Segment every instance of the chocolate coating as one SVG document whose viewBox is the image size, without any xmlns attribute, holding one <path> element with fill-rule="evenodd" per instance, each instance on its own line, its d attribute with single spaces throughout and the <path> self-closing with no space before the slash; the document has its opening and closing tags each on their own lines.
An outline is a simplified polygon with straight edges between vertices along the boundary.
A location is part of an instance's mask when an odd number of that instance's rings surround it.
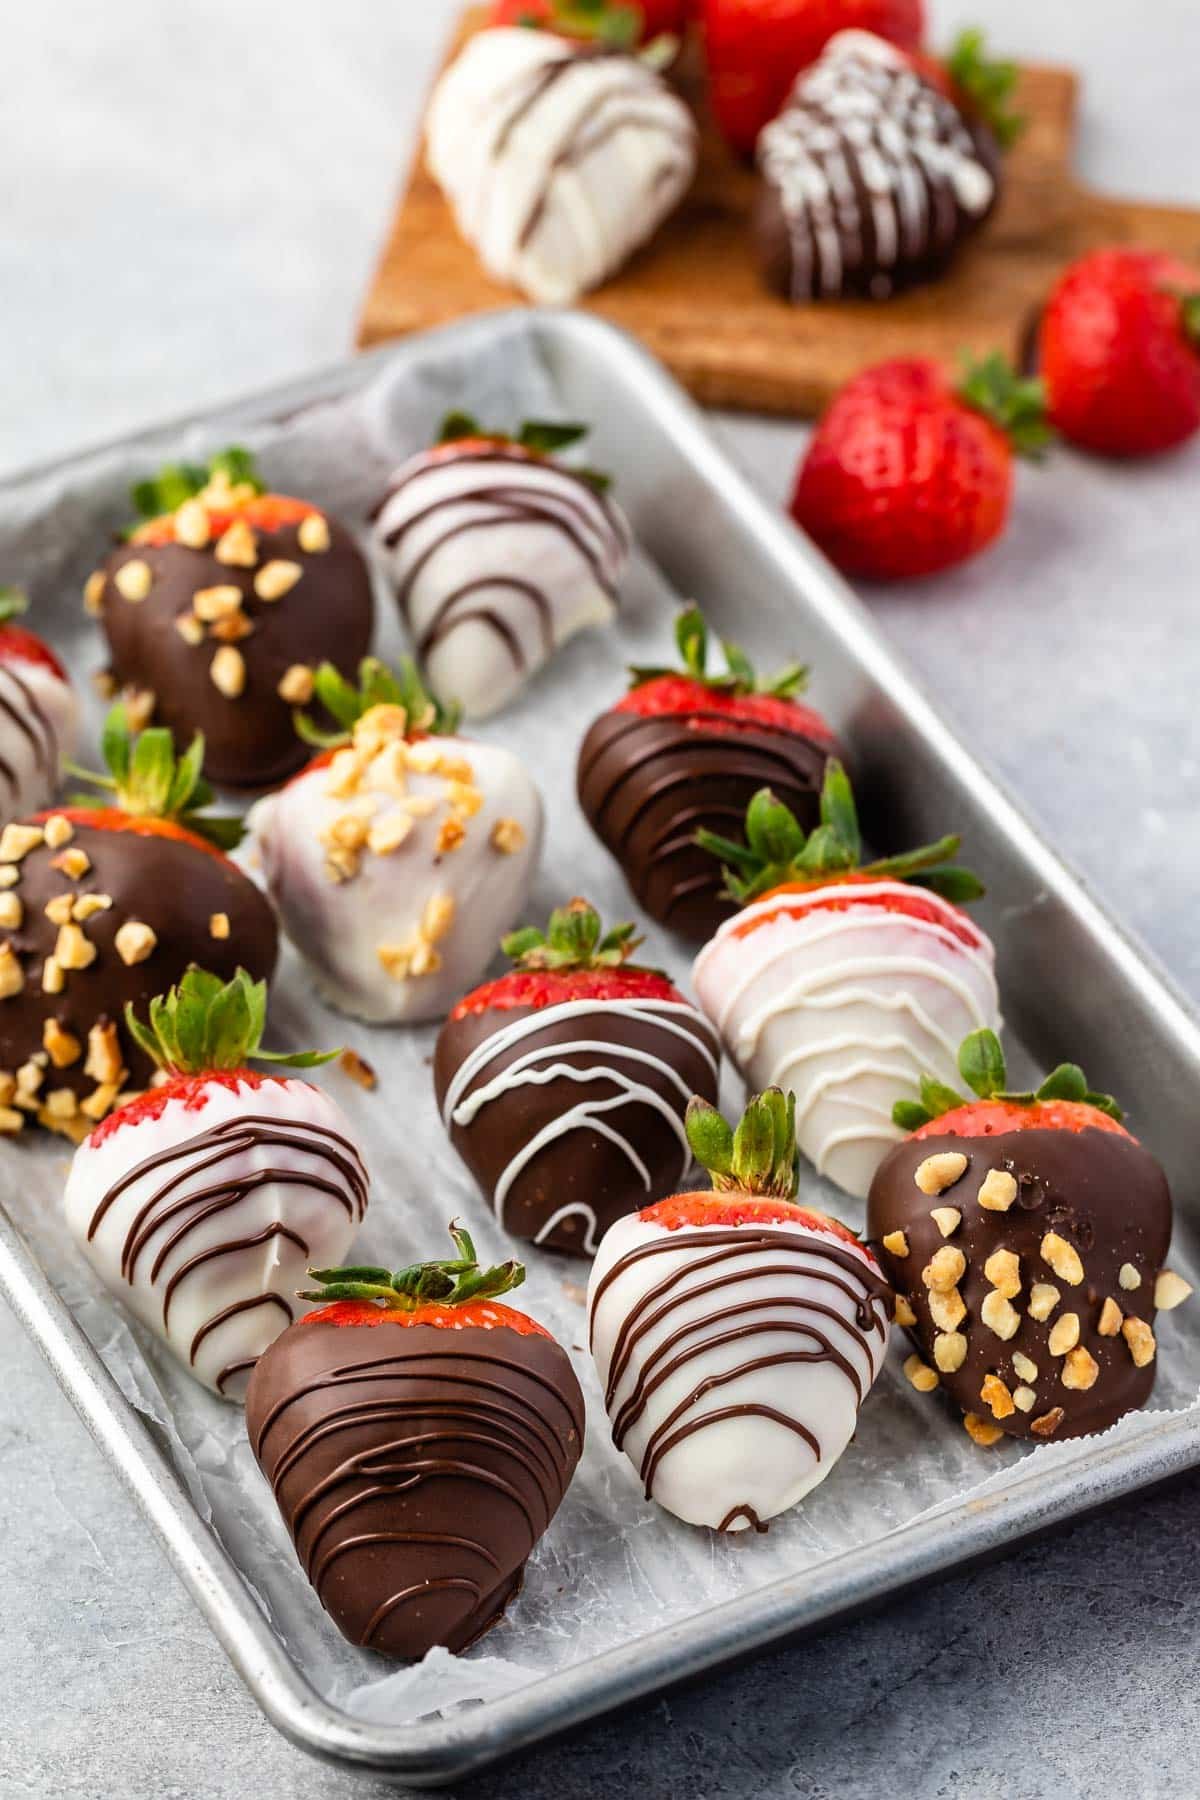
<svg viewBox="0 0 1200 1800">
<path fill-rule="evenodd" d="M 89 870 L 78 879 L 53 866 L 57 851 L 43 844 L 20 861 L 18 884 L 9 891 L 21 901 L 21 927 L 6 934 L 25 976 L 23 991 L 0 1000 L 0 1069 L 12 1073 L 33 1056 L 42 1054 L 46 1022 L 53 1020 L 84 1047 L 79 1057 L 66 1067 L 47 1067 L 42 1092 L 67 1087 L 82 1098 L 92 1093 L 98 1082 L 86 1072 L 88 1032 L 100 1021 L 116 1022 L 130 1090 L 144 1088 L 154 1067 L 132 1042 L 122 1020 L 129 1001 L 144 1019 L 150 1000 L 177 982 L 193 961 L 228 981 L 241 965 L 258 980 L 271 977 L 277 957 L 277 933 L 273 910 L 259 890 L 232 862 L 189 841 L 126 830 L 111 831 L 76 822 L 69 849 L 86 853 Z M 76 927 L 97 952 L 89 967 L 64 969 L 62 993 L 44 992 L 42 971 L 58 945 L 60 926 L 46 916 L 45 904 L 73 894 L 110 896 L 112 906 L 93 913 Z M 131 919 L 151 927 L 157 942 L 146 959 L 128 966 L 116 947 L 117 933 Z M 229 936 L 215 939 L 209 921 L 219 913 L 229 917 Z"/>
<path fill-rule="evenodd" d="M 613 709 L 594 721 L 580 750 L 577 779 L 579 802 L 592 828 L 623 869 L 639 904 L 651 917 L 694 942 L 705 942 L 737 906 L 723 891 L 723 872 L 718 860 L 694 844 L 695 832 L 702 827 L 743 843 L 745 811 L 757 790 L 769 786 L 808 832 L 819 822 L 819 792 L 828 759 L 838 753 L 835 743 L 792 733 L 742 726 L 732 729 L 723 714 L 642 715 Z"/>
<path fill-rule="evenodd" d="M 683 1117 L 691 1093 L 717 1102 L 719 1048 L 714 1032 L 695 1008 L 679 1004 L 659 1017 L 647 1002 L 602 1002 L 535 1008 L 524 1006 L 450 1017 L 439 1036 L 434 1059 L 435 1092 L 453 1143 L 509 1232 L 545 1247 L 590 1255 L 614 1220 L 675 1192 L 691 1163 L 683 1138 Z M 467 1121 L 456 1121 L 455 1112 L 494 1084 L 495 1092 Z M 454 1083 L 470 1058 L 491 1042 L 496 1054 L 479 1057 L 476 1074 Z"/>
<path fill-rule="evenodd" d="M 918 1319 L 910 1334 L 932 1367 L 937 1333 L 921 1271 L 946 1243 L 961 1250 L 968 1265 L 959 1286 L 967 1315 L 958 1328 L 967 1338 L 967 1356 L 958 1372 L 940 1374 L 941 1385 L 958 1406 L 993 1419 L 979 1392 L 987 1374 L 997 1375 L 1009 1389 L 1032 1385 L 1037 1400 L 1028 1412 L 1017 1410 L 995 1422 L 1011 1435 L 1039 1440 L 1080 1436 L 1106 1429 L 1122 1414 L 1145 1403 L 1153 1386 L 1155 1361 L 1138 1368 L 1123 1335 L 1101 1335 L 1096 1327 L 1106 1298 L 1111 1297 L 1123 1315 L 1153 1324 L 1155 1283 L 1169 1248 L 1173 1212 L 1165 1175 L 1156 1161 L 1135 1139 L 1091 1128 L 1080 1132 L 1033 1129 L 974 1138 L 940 1135 L 907 1140 L 890 1151 L 877 1172 L 868 1197 L 868 1236 L 894 1286 L 908 1297 Z M 992 1288 L 983 1266 L 997 1249 L 1009 1249 L 1020 1257 L 1021 1292 L 1011 1300 L 1021 1319 L 1015 1335 L 1005 1341 L 981 1320 L 980 1309 Z M 1051 1353 L 1048 1340 L 1055 1323 L 1068 1312 L 1078 1314 L 1081 1345 L 1098 1364 L 1098 1377 L 1087 1390 L 1063 1385 L 1064 1357 Z M 932 1197 L 916 1187 L 914 1172 L 927 1157 L 946 1151 L 966 1154 L 969 1166 L 955 1185 Z M 1075 1247 L 1083 1265 L 1084 1281 L 1072 1286 L 1041 1258 L 1042 1237 L 1052 1231 Z M 1017 1198 L 1007 1212 L 984 1210 L 976 1196 L 990 1170 L 1008 1171 L 1018 1183 Z M 1060 1297 L 1046 1321 L 1038 1322 L 1026 1310 L 1034 1283 L 1056 1286 Z M 959 1209 L 963 1223 L 945 1239 L 930 1212 L 941 1205 Z M 910 1250 L 903 1258 L 884 1249 L 882 1239 L 903 1230 Z M 1012 1364 L 1017 1353 L 1037 1364 L 1038 1377 L 1027 1382 Z M 1140 1285 L 1131 1291 L 1120 1286 L 1119 1271 L 1127 1263 L 1140 1273 Z M 1051 1431 L 1036 1424 L 1060 1407 L 1063 1417 Z"/>
<path fill-rule="evenodd" d="M 245 1399 L 249 1442 L 272 1489 L 307 1576 L 340 1630 L 352 1643 L 398 1658 L 418 1658 L 436 1644 L 462 1651 L 496 1624 L 521 1584 L 525 1562 L 562 1502 L 582 1450 L 584 1399 L 566 1352 L 553 1339 L 502 1328 L 301 1323 L 285 1331 L 257 1362 Z"/>
<path fill-rule="evenodd" d="M 205 771 L 210 780 L 225 787 L 253 789 L 277 784 L 301 768 L 311 753 L 293 729 L 293 706 L 277 693 L 281 678 L 297 664 L 312 668 L 327 659 L 351 679 L 371 643 L 374 603 L 366 564 L 347 531 L 328 518 L 329 549 L 312 555 L 299 548 L 299 522 L 269 530 L 253 527 L 259 556 L 253 569 L 219 562 L 214 545 L 197 550 L 178 543 L 125 543 L 106 559 L 101 618 L 111 652 L 113 675 L 120 684 L 154 692 L 156 699 L 154 722 L 172 729 L 181 748 L 200 730 L 206 738 Z M 175 622 L 191 614 L 196 593 L 215 587 L 236 587 L 243 595 L 242 614 L 254 629 L 233 644 L 245 662 L 245 690 L 230 699 L 214 684 L 209 670 L 223 640 L 209 629 L 200 644 L 187 643 Z M 255 576 L 273 560 L 299 564 L 304 573 L 280 599 L 265 601 L 255 596 Z M 149 566 L 153 579 L 148 595 L 138 603 L 123 599 L 112 578 L 125 563 L 141 560 Z"/>
</svg>

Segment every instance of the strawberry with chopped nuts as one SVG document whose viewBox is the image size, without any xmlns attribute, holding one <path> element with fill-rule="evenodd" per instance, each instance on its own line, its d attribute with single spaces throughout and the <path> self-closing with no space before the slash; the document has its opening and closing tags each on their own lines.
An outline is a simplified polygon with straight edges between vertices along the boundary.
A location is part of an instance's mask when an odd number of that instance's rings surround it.
<svg viewBox="0 0 1200 1800">
<path fill-rule="evenodd" d="M 1100 1431 L 1149 1398 L 1156 1366 L 1155 1315 L 1188 1297 L 1189 1285 L 1164 1265 L 1172 1230 L 1172 1202 L 1163 1169 L 1125 1127 L 1112 1097 L 1092 1091 L 1078 1065 L 1061 1064 L 1033 1092 L 1007 1092 L 1004 1054 L 994 1033 L 981 1029 L 965 1038 L 957 1061 L 971 1098 L 928 1076 L 918 1100 L 897 1101 L 894 1121 L 911 1134 L 880 1164 L 868 1198 L 868 1234 L 899 1294 L 897 1315 L 918 1347 L 904 1367 L 921 1392 L 940 1385 L 963 1410 L 967 1431 L 981 1444 L 1005 1434 L 1044 1442 Z"/>
<path fill-rule="evenodd" d="M 259 979 L 272 973 L 278 944 L 274 915 L 260 891 L 225 854 L 241 837 L 241 821 L 207 813 L 211 794 L 200 774 L 204 741 L 198 738 L 183 758 L 176 758 L 170 732 L 152 728 L 135 737 L 119 704 L 109 715 L 102 741 L 109 774 L 92 778 L 103 795 L 9 823 L 0 832 L 0 1131 L 10 1134 L 35 1121 L 78 1141 L 127 1094 L 145 1087 L 154 1067 L 122 1025 L 126 1004 L 144 1005 L 198 961 L 230 977 L 241 964 Z"/>
<path fill-rule="evenodd" d="M 28 601 L 20 589 L 0 586 L 0 825 L 50 803 L 58 791 L 62 767 L 74 751 L 79 708 L 68 676 L 59 660 L 38 635 L 16 622 L 27 609 Z"/>
<path fill-rule="evenodd" d="M 526 900 L 541 849 L 541 796 L 513 751 L 456 735 L 457 711 L 435 705 L 407 660 L 395 674 L 375 659 L 365 659 L 355 688 L 329 663 L 316 670 L 313 695 L 337 724 L 329 733 L 298 713 L 297 731 L 320 752 L 286 787 L 256 804 L 249 821 L 270 893 L 287 933 L 304 958 L 323 997 L 345 1013 L 380 1023 L 414 1023 L 442 1017 L 459 994 L 482 976 L 500 936 L 513 924 Z"/>
<path fill-rule="evenodd" d="M 193 966 L 173 990 L 150 1001 L 148 1021 L 127 1004 L 125 1025 L 144 1056 L 160 1070 L 159 1085 L 106 1118 L 78 1147 L 63 1200 L 68 1228 L 107 1287 L 167 1345 L 196 1378 L 224 1398 L 240 1399 L 257 1358 L 300 1312 L 295 1295 L 310 1262 L 344 1257 L 366 1212 L 369 1181 L 342 1109 L 319 1089 L 284 1072 L 330 1061 L 336 1052 L 271 1053 L 261 1049 L 268 989 L 240 968 L 230 982 Z"/>
<path fill-rule="evenodd" d="M 147 723 L 152 718 L 184 738 L 204 733 L 207 777 L 222 786 L 253 789 L 275 785 L 299 768 L 304 753 L 291 728 L 292 708 L 311 699 L 313 670 L 326 659 L 348 674 L 371 646 L 373 603 L 366 563 L 346 530 L 307 501 L 265 491 L 249 453 L 233 447 L 203 466 L 173 465 L 133 489 L 133 501 L 142 519 L 85 585 L 85 605 L 102 623 L 111 653 L 113 678 Z"/>
</svg>

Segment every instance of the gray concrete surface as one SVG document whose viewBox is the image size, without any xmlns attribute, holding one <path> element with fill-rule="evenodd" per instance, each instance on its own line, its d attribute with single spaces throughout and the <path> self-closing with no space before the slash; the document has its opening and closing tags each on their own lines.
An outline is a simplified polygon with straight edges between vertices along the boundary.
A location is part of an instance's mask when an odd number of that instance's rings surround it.
<svg viewBox="0 0 1200 1800">
<path fill-rule="evenodd" d="M 157 0 L 60 0 L 57 6 L 4 9 L 6 78 L 0 104 L 5 229 L 0 240 L 0 468 L 12 467 L 330 360 L 344 351 L 453 0 L 292 0 L 287 9 L 255 0 L 187 8 Z M 831 1800 L 879 1791 L 937 1800 L 1187 1796 L 1200 1792 L 1200 1579 L 1195 1552 L 1200 1478 L 1141 1498 L 997 1565 L 909 1597 L 883 1614 L 595 1727 L 470 1784 L 486 1800 L 602 1800 L 627 1791 L 655 1800 Z M 1196 506 L 1200 453 L 1137 470 L 1105 470 L 1069 456 L 1022 482 L 1019 513 L 1005 545 L 970 569 L 924 589 L 870 597 L 880 617 L 979 746 L 1123 918 L 1134 924 L 1193 997 L 1200 999 L 1194 896 L 1200 876 Z M 391 1793 L 384 1784 L 312 1765 L 264 1724 L 14 1320 L 0 1310 L 0 1800 L 85 1795 L 97 1800 L 259 1800 Z M 1193 93 L 1200 23 L 1194 1 L 934 0 L 939 30 L 980 17 L 1016 52 L 1077 62 L 1088 77 L 1080 160 L 1090 178 L 1111 187 L 1200 202 L 1200 158 Z M 783 494 L 803 433 L 788 426 L 718 420 L 720 435 L 771 495 Z"/>
</svg>

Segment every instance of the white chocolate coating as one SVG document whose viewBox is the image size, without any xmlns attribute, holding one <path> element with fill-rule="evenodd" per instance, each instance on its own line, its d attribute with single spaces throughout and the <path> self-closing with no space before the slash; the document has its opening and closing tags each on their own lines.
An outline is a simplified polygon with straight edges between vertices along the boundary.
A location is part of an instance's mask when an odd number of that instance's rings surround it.
<svg viewBox="0 0 1200 1800">
<path fill-rule="evenodd" d="M 956 1056 L 963 1037 L 979 1027 L 1001 1028 L 992 944 L 971 924 L 972 944 L 964 943 L 950 927 L 965 924 L 962 912 L 924 889 L 918 892 L 947 924 L 926 922 L 870 903 L 891 896 L 911 898 L 915 891 L 898 882 L 882 881 L 838 889 L 822 889 L 755 902 L 725 923 L 695 961 L 693 976 L 697 996 L 749 1086 L 757 1092 L 773 1084 L 796 1093 L 797 1142 L 817 1169 L 849 1193 L 864 1199 L 875 1171 L 889 1147 L 904 1135 L 890 1118 L 895 1100 L 916 1095 L 922 1073 L 952 1086 L 960 1085 Z M 842 911 L 822 907 L 831 897 L 854 896 Z M 778 916 L 746 933 L 746 923 L 773 913 Z"/>
<path fill-rule="evenodd" d="M 769 1224 L 683 1225 L 672 1230 L 639 1214 L 618 1221 L 603 1238 L 590 1278 L 588 1303 L 592 1346 L 617 1446 L 628 1454 L 652 1499 L 686 1522 L 726 1530 L 757 1528 L 794 1505 L 827 1476 L 853 1435 L 860 1406 L 885 1361 L 889 1330 L 882 1277 L 869 1253 L 837 1235 L 793 1221 Z"/>
<path fill-rule="evenodd" d="M 520 759 L 502 747 L 441 737 L 384 747 L 355 774 L 351 751 L 308 771 L 254 807 L 249 820 L 268 888 L 286 932 L 303 956 L 324 999 L 343 1012 L 377 1023 L 415 1023 L 439 1018 L 479 980 L 524 908 L 540 853 L 543 804 Z M 386 839 L 398 829 L 408 833 L 395 848 L 374 852 L 369 839 L 357 850 L 339 851 L 337 839 L 355 835 L 355 819 Z M 439 764 L 426 772 L 412 765 L 427 759 Z M 407 766 L 396 767 L 394 752 L 407 752 Z"/>
<path fill-rule="evenodd" d="M 0 826 L 48 806 L 58 793 L 62 764 L 75 753 L 79 708 L 72 688 L 44 664 L 0 660 Z"/>
<path fill-rule="evenodd" d="M 517 286 L 540 304 L 569 304 L 616 272 L 674 209 L 692 180 L 698 139 L 690 112 L 658 75 L 632 55 L 586 51 L 550 33 L 519 28 L 486 30 L 473 36 L 436 87 L 429 109 L 426 140 L 429 168 L 453 207 L 459 229 L 494 277 Z"/>
<path fill-rule="evenodd" d="M 502 709 L 561 645 L 585 627 L 610 623 L 632 543 L 629 528 L 618 506 L 558 463 L 495 446 L 454 455 L 422 453 L 397 469 L 375 524 L 375 539 L 407 621 L 430 689 L 444 703 L 460 702 L 467 717 L 483 717 Z"/>
<path fill-rule="evenodd" d="M 229 1399 L 241 1399 L 254 1362 L 289 1323 L 309 1309 L 295 1291 L 307 1285 L 306 1270 L 343 1264 L 365 1210 L 368 1182 L 343 1112 L 329 1096 L 303 1081 L 210 1084 L 202 1108 L 172 1096 L 159 1116 L 108 1128 L 98 1146 L 90 1138 L 76 1151 L 63 1200 L 68 1228 L 104 1283 L 207 1387 Z"/>
</svg>

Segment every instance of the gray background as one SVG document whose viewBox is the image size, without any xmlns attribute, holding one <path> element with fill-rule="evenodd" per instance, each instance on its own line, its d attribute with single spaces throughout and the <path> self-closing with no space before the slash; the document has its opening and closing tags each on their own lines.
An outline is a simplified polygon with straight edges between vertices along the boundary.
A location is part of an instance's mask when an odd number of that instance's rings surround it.
<svg viewBox="0 0 1200 1800">
<path fill-rule="evenodd" d="M 331 361 L 345 350 L 454 0 L 211 0 L 202 9 L 162 0 L 59 0 L 55 7 L 6 6 L 0 141 L 4 219 L 0 242 L 0 470 Z M 1196 1479 L 1084 1523 L 1004 1563 L 908 1598 L 884 1614 L 589 1730 L 470 1785 L 485 1800 L 588 1800 L 637 1789 L 654 1800 L 897 1794 L 994 1800 L 1200 1792 Z M 1112 907 L 1141 933 L 1195 1001 L 1200 995 L 1194 896 L 1200 876 L 1200 732 L 1196 726 L 1199 444 L 1139 469 L 1102 467 L 1068 455 L 1022 479 L 1014 526 L 998 551 L 942 581 L 867 598 L 945 706 Z M 307 1762 L 263 1722 L 8 1312 L 0 1312 L 0 1795 L 236 1800 L 393 1791 Z M 1097 186 L 1200 204 L 1200 151 L 1194 102 L 1200 19 L 1194 0 L 933 0 L 938 37 L 979 18 L 1014 52 L 1077 63 L 1087 78 L 1080 165 Z M 718 419 L 719 435 L 770 496 L 783 497 L 804 435 L 798 427 Z"/>
</svg>

